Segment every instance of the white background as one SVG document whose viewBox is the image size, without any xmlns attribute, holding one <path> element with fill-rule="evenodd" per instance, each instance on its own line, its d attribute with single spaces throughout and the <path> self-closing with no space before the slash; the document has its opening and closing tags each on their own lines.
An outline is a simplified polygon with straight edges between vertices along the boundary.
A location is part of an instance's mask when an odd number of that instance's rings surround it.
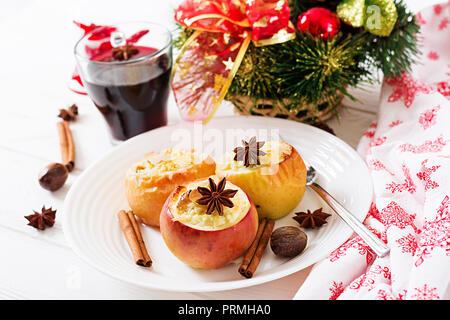
<svg viewBox="0 0 450 320">
<path fill-rule="evenodd" d="M 75 94 L 68 90 L 67 84 L 74 67 L 73 46 L 83 32 L 72 23 L 73 19 L 84 23 L 109 24 L 123 21 L 144 20 L 158 22 L 174 30 L 173 11 L 179 1 L 150 0 L 104 1 L 18 0 L 20 1 L 0 1 L 0 98 L 0 299 L 16 298 L 29 299 L 291 299 L 299 287 L 309 270 L 300 271 L 290 276 L 261 285 L 232 291 L 205 293 L 177 293 L 142 289 L 108 277 L 93 269 L 77 257 L 66 243 L 58 214 L 55 226 L 42 232 L 28 226 L 24 216 L 39 210 L 44 205 L 57 209 L 61 208 L 67 191 L 82 171 L 112 148 L 102 117 L 87 97 Z M 53 194 L 44 190 L 37 183 L 37 175 L 41 168 L 51 162 L 60 161 L 59 143 L 56 130 L 56 116 L 60 108 L 64 108 L 74 103 L 79 106 L 80 116 L 76 123 L 71 124 L 77 151 L 77 166 L 64 187 Z M 334 119 L 329 122 L 338 136 L 354 147 L 370 123 L 376 119 L 379 85 L 353 91 L 361 101 L 356 103 L 345 100 L 346 109 L 342 110 L 340 120 Z M 429 1 L 411 0 L 406 2 L 414 12 L 425 7 L 442 1 Z M 169 103 L 169 123 L 180 121 L 172 96 Z M 217 116 L 233 114 L 232 106 L 224 103 Z"/>
</svg>

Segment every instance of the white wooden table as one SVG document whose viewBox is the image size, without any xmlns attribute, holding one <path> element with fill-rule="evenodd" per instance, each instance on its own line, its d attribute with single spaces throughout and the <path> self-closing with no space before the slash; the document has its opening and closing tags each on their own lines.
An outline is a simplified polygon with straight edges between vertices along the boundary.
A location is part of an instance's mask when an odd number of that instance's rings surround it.
<svg viewBox="0 0 450 320">
<path fill-rule="evenodd" d="M 145 20 L 156 21 L 173 29 L 172 18 L 175 5 L 172 1 L 117 1 L 113 0 L 105 1 L 34 1 L 23 1 L 1 1 L 0 6 L 0 27 L 2 31 L 0 57 L 0 200 L 0 299 L 220 299 L 291 299 L 301 285 L 310 269 L 303 270 L 281 279 L 249 288 L 222 292 L 202 293 L 176 293 L 143 289 L 111 278 L 90 267 L 75 254 L 66 242 L 61 225 L 61 218 L 57 215 L 55 226 L 42 232 L 28 226 L 24 217 L 46 205 L 58 209 L 62 209 L 64 199 L 70 187 L 84 169 L 112 148 L 102 117 L 87 97 L 74 94 L 66 86 L 74 65 L 73 47 L 82 32 L 73 25 L 72 20 L 105 24 L 122 21 Z M 41 168 L 51 162 L 61 161 L 56 126 L 58 109 L 66 107 L 75 102 L 79 107 L 80 115 L 78 120 L 71 125 L 76 146 L 77 166 L 64 187 L 53 194 L 42 189 L 37 182 L 37 175 Z M 333 119 L 329 123 L 339 137 L 355 148 L 365 129 L 376 119 L 379 86 L 354 91 L 360 102 L 354 103 L 346 99 L 343 103 L 348 107 L 341 111 L 341 120 Z M 169 105 L 169 123 L 180 121 L 172 96 Z M 414 11 L 426 6 L 440 1 L 429 1 L 425 4 L 418 1 L 408 1 Z M 232 108 L 228 103 L 219 110 L 218 116 L 233 114 Z"/>
</svg>

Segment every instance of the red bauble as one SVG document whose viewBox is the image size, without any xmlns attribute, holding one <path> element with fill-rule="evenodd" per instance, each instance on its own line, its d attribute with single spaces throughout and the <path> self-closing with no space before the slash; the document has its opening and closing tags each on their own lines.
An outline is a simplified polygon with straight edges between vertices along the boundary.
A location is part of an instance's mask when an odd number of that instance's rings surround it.
<svg viewBox="0 0 450 320">
<path fill-rule="evenodd" d="M 325 8 L 315 7 L 317 8 L 312 8 L 303 13 L 299 16 L 297 25 L 297 29 L 303 33 L 309 33 L 315 37 L 320 37 L 324 39 L 329 37 L 333 37 L 340 29 L 340 21 L 336 14 Z"/>
</svg>

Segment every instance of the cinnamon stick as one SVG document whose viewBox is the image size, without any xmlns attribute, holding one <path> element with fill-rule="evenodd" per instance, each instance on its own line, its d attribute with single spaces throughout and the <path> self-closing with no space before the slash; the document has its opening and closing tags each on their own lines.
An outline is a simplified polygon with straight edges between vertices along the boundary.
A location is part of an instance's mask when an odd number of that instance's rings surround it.
<svg viewBox="0 0 450 320">
<path fill-rule="evenodd" d="M 145 267 L 149 267 L 152 265 L 152 261 L 148 253 L 135 217 L 132 211 L 121 210 L 118 214 L 119 222 L 121 227 L 134 258 L 137 265 Z"/>
<path fill-rule="evenodd" d="M 142 235 L 140 231 L 139 225 L 135 216 L 133 212 L 132 211 L 128 211 L 127 213 L 135 231 L 137 239 L 139 243 L 139 246 L 142 252 L 144 258 L 144 262 L 145 266 L 151 266 L 152 262 L 145 245 Z"/>
<path fill-rule="evenodd" d="M 58 134 L 60 141 L 60 145 L 62 161 L 67 168 L 69 172 L 72 171 L 75 165 L 75 148 L 72 134 L 69 125 L 68 121 L 61 121 L 57 123 Z"/>
<path fill-rule="evenodd" d="M 267 222 L 267 218 L 263 218 L 259 224 L 258 228 L 257 233 L 251 245 L 245 254 L 242 262 L 238 270 L 241 275 L 244 275 L 254 255 L 259 242 L 263 231 Z"/>
<path fill-rule="evenodd" d="M 67 159 L 68 149 L 68 145 L 67 136 L 64 124 L 65 123 L 60 121 L 58 122 L 57 123 L 57 127 L 60 145 L 60 147 L 62 162 L 65 162 Z"/>
<path fill-rule="evenodd" d="M 65 121 L 64 120 L 64 125 L 68 142 L 68 147 L 67 164 L 65 164 L 70 166 L 71 167 L 67 169 L 70 171 L 72 171 L 75 165 L 75 147 L 73 138 L 72 133 L 69 126 L 69 122 Z"/>
<path fill-rule="evenodd" d="M 257 242 L 256 248 L 253 249 L 253 242 L 247 253 L 251 256 L 251 260 L 247 267 L 243 264 L 239 269 L 240 274 L 247 278 L 251 278 L 256 270 L 259 264 L 270 237 L 273 230 L 275 221 L 271 219 L 265 219 L 263 220 L 260 225 L 261 233 L 258 228 L 257 236 L 255 238 L 254 242 L 258 241 Z M 248 261 L 248 257 L 244 257 L 244 262 Z M 261 225 L 265 220 L 265 224 L 261 227 Z M 258 233 L 260 235 L 258 238 Z"/>
</svg>

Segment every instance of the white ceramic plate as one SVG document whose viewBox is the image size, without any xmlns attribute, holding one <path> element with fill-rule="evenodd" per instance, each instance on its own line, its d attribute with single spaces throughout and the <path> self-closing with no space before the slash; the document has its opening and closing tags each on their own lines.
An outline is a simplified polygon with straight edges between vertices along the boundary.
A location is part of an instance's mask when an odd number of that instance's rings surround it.
<svg viewBox="0 0 450 320">
<path fill-rule="evenodd" d="M 77 254 L 99 270 L 111 276 L 136 285 L 157 289 L 194 292 L 235 289 L 259 284 L 286 276 L 311 265 L 326 256 L 348 239 L 353 231 L 337 216 L 331 211 L 313 191 L 308 189 L 296 210 L 276 222 L 275 228 L 285 225 L 299 225 L 292 218 L 297 211 L 322 207 L 328 212 L 333 214 L 322 228 L 314 230 L 305 230 L 309 239 L 306 249 L 298 256 L 292 259 L 283 259 L 276 257 L 268 245 L 257 271 L 251 279 L 243 278 L 238 272 L 239 260 L 217 270 L 199 270 L 191 268 L 180 261 L 167 249 L 158 229 L 143 226 L 141 230 L 154 265 L 149 269 L 136 266 L 117 221 L 117 211 L 128 208 L 123 188 L 124 175 L 131 163 L 141 158 L 148 152 L 161 150 L 168 147 L 193 147 L 209 153 L 214 159 L 226 150 L 231 151 L 243 138 L 247 139 L 256 134 L 260 140 L 277 139 L 277 135 L 295 147 L 307 163 L 313 165 L 320 174 L 319 182 L 361 220 L 365 217 L 370 205 L 372 194 L 372 185 L 368 170 L 361 158 L 351 147 L 336 137 L 314 127 L 292 121 L 262 117 L 239 117 L 216 118 L 203 128 L 200 124 L 182 123 L 153 130 L 122 143 L 85 171 L 71 188 L 64 205 L 63 222 L 65 236 Z"/>
</svg>

